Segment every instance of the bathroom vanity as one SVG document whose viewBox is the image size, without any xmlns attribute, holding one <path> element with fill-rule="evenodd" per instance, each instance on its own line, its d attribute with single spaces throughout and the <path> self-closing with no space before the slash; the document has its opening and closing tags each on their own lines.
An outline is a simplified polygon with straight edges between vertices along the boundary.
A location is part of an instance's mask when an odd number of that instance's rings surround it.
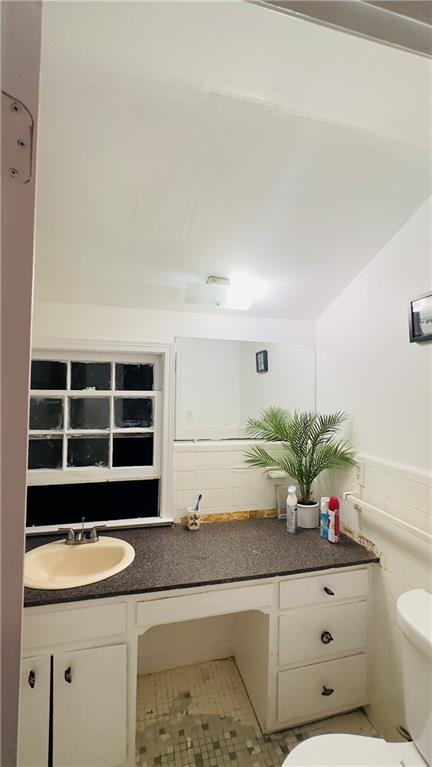
<svg viewBox="0 0 432 767">
<path fill-rule="evenodd" d="M 19 767 L 124 767 L 135 764 L 135 735 L 138 638 L 154 626 L 173 624 L 216 615 L 235 614 L 235 659 L 264 733 L 358 707 L 368 702 L 368 595 L 371 570 L 378 557 L 343 535 L 337 547 L 320 539 L 318 530 L 304 530 L 291 537 L 284 531 L 284 523 L 274 519 L 257 519 L 246 522 L 209 524 L 192 534 L 179 527 L 121 531 L 120 536 L 132 544 L 137 552 L 132 566 L 110 579 L 76 589 L 44 591 L 25 589 L 19 745 Z M 46 538 L 29 540 L 30 547 L 47 542 Z"/>
</svg>

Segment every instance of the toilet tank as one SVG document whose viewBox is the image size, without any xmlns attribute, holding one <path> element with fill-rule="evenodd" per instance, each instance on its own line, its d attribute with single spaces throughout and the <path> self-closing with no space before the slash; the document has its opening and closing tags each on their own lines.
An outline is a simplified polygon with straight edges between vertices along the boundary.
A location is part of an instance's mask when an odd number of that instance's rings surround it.
<svg viewBox="0 0 432 767">
<path fill-rule="evenodd" d="M 421 589 L 415 589 L 401 595 L 397 601 L 397 621 L 402 633 L 402 654 L 405 706 L 406 724 L 415 745 L 427 763 L 432 766 L 432 595 Z"/>
</svg>

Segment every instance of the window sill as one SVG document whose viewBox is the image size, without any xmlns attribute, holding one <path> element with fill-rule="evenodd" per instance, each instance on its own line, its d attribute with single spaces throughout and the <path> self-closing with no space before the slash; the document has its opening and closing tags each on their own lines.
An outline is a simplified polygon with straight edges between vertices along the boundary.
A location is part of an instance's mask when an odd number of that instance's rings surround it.
<svg viewBox="0 0 432 767">
<path fill-rule="evenodd" d="M 122 520 L 112 520 L 104 522 L 103 520 L 93 523 L 88 523 L 84 525 L 84 529 L 90 529 L 95 526 L 105 525 L 107 531 L 114 530 L 118 530 L 132 528 L 143 528 L 157 526 L 170 526 L 175 523 L 173 517 L 150 517 L 146 518 L 141 518 Z M 67 527 L 80 528 L 82 523 L 79 520 L 73 523 L 68 523 L 64 525 L 56 525 L 34 526 L 26 528 L 26 535 L 30 536 L 52 534 L 58 534 L 59 527 Z M 99 534 L 104 535 L 103 529 Z"/>
</svg>

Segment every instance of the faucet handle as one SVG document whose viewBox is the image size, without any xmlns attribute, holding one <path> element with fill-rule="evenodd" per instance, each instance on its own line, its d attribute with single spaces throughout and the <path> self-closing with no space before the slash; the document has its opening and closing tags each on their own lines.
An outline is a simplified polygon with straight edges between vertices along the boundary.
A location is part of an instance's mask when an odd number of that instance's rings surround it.
<svg viewBox="0 0 432 767">
<path fill-rule="evenodd" d="M 69 541 L 74 541 L 75 539 L 75 531 L 71 528 L 65 528 L 61 527 L 56 531 L 59 533 L 67 533 L 67 537 L 66 540 Z"/>
<path fill-rule="evenodd" d="M 91 528 L 90 532 L 89 539 L 93 541 L 97 541 L 99 537 L 98 535 L 98 531 L 107 528 L 106 524 L 102 524 L 104 525 L 97 525 Z"/>
</svg>

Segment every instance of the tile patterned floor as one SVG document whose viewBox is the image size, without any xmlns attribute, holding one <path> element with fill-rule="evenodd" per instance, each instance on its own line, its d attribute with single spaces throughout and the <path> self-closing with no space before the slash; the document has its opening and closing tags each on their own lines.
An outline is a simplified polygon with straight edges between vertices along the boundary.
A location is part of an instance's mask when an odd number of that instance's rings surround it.
<svg viewBox="0 0 432 767">
<path fill-rule="evenodd" d="M 361 710 L 266 736 L 262 734 L 234 660 L 227 659 L 140 676 L 138 682 L 137 719 L 137 742 L 136 765 L 140 767 L 280 767 L 286 756 L 297 743 L 310 736 L 332 732 L 341 732 L 373 736 L 378 735 Z"/>
</svg>

